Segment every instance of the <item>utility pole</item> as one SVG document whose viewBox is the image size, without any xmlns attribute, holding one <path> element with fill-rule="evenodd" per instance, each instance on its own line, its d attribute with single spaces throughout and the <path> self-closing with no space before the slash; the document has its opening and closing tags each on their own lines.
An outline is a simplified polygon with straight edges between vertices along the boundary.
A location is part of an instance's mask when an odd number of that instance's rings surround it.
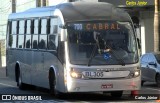
<svg viewBox="0 0 160 103">
<path fill-rule="evenodd" d="M 160 48 L 160 41 L 159 38 L 160 40 L 159 36 L 160 32 L 159 34 L 159 8 L 160 10 L 159 6 L 159 2 L 160 0 L 154 0 L 155 4 L 155 8 L 154 17 L 154 52 L 159 52 Z"/>
<path fill-rule="evenodd" d="M 42 0 L 36 0 L 36 7 L 41 7 L 42 3 Z"/>
<path fill-rule="evenodd" d="M 42 0 L 42 6 L 48 6 L 48 0 Z"/>
<path fill-rule="evenodd" d="M 12 0 L 12 13 L 15 13 L 16 11 L 16 0 Z"/>
</svg>

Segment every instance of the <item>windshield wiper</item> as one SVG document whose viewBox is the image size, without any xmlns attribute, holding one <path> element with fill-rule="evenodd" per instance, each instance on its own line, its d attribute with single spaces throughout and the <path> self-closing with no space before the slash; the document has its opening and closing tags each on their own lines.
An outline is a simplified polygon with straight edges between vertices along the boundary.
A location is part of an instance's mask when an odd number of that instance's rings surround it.
<svg viewBox="0 0 160 103">
<path fill-rule="evenodd" d="M 96 32 L 94 32 L 94 38 L 96 42 L 96 44 L 92 51 L 91 55 L 88 61 L 87 65 L 90 66 L 90 63 L 95 54 L 97 48 L 98 46 L 98 51 L 100 55 L 101 53 L 101 51 L 99 41 L 98 36 L 100 36 L 100 33 Z"/>
</svg>

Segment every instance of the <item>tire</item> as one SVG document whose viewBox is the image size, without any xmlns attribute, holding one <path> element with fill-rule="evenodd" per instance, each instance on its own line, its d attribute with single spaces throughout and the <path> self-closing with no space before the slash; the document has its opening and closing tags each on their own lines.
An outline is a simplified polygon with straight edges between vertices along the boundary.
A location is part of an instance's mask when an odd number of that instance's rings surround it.
<svg viewBox="0 0 160 103">
<path fill-rule="evenodd" d="M 160 86 L 160 74 L 157 74 L 156 77 L 156 83 L 159 88 Z"/>
<path fill-rule="evenodd" d="M 17 86 L 18 86 L 20 90 L 25 90 L 26 88 L 26 84 L 23 83 L 22 80 L 20 73 L 20 70 L 18 74 Z"/>
<path fill-rule="evenodd" d="M 123 94 L 123 91 L 113 91 L 115 92 L 111 92 L 111 96 L 115 98 L 121 98 Z"/>
<path fill-rule="evenodd" d="M 61 93 L 60 92 L 56 90 L 56 80 L 55 73 L 51 72 L 50 71 L 49 78 L 49 82 L 50 90 L 50 94 L 56 96 L 54 97 L 60 98 L 61 97 Z"/>
</svg>

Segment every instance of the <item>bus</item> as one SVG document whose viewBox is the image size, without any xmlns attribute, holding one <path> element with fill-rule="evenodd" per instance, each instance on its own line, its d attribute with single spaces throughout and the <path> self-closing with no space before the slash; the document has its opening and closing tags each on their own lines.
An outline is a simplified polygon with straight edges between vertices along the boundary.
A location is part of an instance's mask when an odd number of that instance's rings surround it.
<svg viewBox="0 0 160 103">
<path fill-rule="evenodd" d="M 94 92 L 111 93 L 111 96 L 121 97 L 124 91 L 138 91 L 141 87 L 141 72 L 139 66 L 139 62 L 138 43 L 136 37 L 136 35 L 132 21 L 128 13 L 108 3 L 80 2 L 73 2 L 71 3 L 65 3 L 54 6 L 34 8 L 22 12 L 10 14 L 8 18 L 7 33 L 7 76 L 13 79 L 17 82 L 17 86 L 21 89 L 27 88 L 27 84 L 49 89 L 51 93 L 57 96 L 63 93 L 86 92 Z"/>
</svg>

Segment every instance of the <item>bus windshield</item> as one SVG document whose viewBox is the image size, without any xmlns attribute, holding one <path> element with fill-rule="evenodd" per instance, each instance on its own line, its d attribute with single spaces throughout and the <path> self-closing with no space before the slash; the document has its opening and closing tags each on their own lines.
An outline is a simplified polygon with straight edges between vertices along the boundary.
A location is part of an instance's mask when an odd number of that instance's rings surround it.
<svg viewBox="0 0 160 103">
<path fill-rule="evenodd" d="M 72 64 L 83 65 L 121 65 L 130 64 L 138 62 L 138 55 L 136 39 L 130 22 L 110 21 L 81 21 L 79 22 L 73 22 L 67 23 L 68 39 L 69 53 L 70 61 Z"/>
</svg>

